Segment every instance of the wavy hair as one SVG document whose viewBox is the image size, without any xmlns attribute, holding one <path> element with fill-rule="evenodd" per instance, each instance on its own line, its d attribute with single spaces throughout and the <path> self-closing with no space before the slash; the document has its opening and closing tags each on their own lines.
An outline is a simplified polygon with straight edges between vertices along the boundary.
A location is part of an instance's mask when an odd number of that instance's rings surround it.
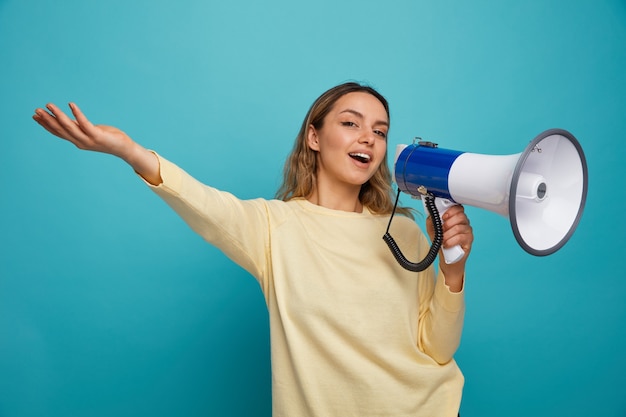
<svg viewBox="0 0 626 417">
<path fill-rule="evenodd" d="M 306 198 L 312 193 L 316 184 L 317 162 L 316 153 L 307 145 L 307 135 L 311 126 L 318 130 L 322 128 L 325 118 L 340 98 L 348 93 L 361 92 L 370 94 L 380 101 L 390 119 L 389 105 L 386 99 L 372 87 L 354 82 L 349 82 L 335 86 L 323 93 L 312 105 L 306 115 L 296 139 L 292 150 L 286 160 L 283 171 L 283 181 L 276 194 L 276 198 L 286 201 L 296 198 Z M 375 214 L 392 214 L 394 202 L 394 193 L 391 186 L 391 175 L 385 153 L 385 158 L 375 173 L 361 188 L 359 195 L 360 202 Z M 399 207 L 397 211 L 402 214 L 412 217 L 411 209 Z"/>
</svg>

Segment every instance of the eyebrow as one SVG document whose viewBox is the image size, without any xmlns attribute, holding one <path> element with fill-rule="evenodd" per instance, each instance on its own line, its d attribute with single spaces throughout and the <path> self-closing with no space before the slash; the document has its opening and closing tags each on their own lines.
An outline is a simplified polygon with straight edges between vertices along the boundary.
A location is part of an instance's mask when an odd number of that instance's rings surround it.
<svg viewBox="0 0 626 417">
<path fill-rule="evenodd" d="M 339 112 L 339 114 L 346 113 L 350 113 L 362 119 L 365 118 L 363 114 L 355 110 L 349 108 Z M 387 127 L 389 127 L 389 121 L 380 120 L 375 122 L 375 125 L 383 125 Z"/>
</svg>

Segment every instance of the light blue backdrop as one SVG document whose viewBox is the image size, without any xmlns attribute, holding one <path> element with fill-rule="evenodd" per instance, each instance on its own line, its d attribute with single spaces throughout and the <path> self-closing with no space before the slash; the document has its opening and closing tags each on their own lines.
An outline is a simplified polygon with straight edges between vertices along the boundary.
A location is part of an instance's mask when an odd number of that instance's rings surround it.
<svg viewBox="0 0 626 417">
<path fill-rule="evenodd" d="M 580 140 L 589 161 L 589 199 L 581 224 L 568 245 L 551 257 L 535 258 L 518 247 L 505 217 L 469 207 L 476 238 L 467 278 L 468 314 L 458 361 L 466 377 L 462 416 L 626 416 L 626 308 L 624 191 L 626 123 L 626 4 L 619 0 L 557 0 L 452 2 L 347 0 L 291 1 L 83 1 L 0 0 L 0 165 L 2 249 L 0 253 L 0 417 L 59 416 L 269 416 L 271 404 L 267 317 L 261 293 L 253 279 L 190 231 L 124 164 L 108 156 L 84 153 L 46 134 L 30 119 L 33 109 L 50 101 L 63 105 L 75 100 L 95 122 L 116 125 L 204 181 L 244 197 L 272 197 L 280 176 L 281 166 L 309 104 L 324 90 L 347 79 L 369 82 L 387 96 L 392 106 L 391 147 L 420 135 L 448 148 L 487 154 L 517 154 L 541 131 L 556 126 L 570 131 Z"/>
</svg>

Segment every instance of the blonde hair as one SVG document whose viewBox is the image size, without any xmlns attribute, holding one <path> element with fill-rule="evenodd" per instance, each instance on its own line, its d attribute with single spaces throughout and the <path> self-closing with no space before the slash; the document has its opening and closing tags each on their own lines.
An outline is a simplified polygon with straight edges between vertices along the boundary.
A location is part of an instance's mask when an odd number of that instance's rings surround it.
<svg viewBox="0 0 626 417">
<path fill-rule="evenodd" d="M 283 182 L 276 194 L 276 198 L 286 201 L 296 198 L 305 198 L 312 193 L 316 183 L 317 163 L 316 153 L 307 145 L 307 136 L 310 125 L 318 130 L 322 128 L 325 118 L 339 99 L 346 94 L 354 92 L 362 92 L 370 94 L 379 100 L 385 109 L 388 119 L 390 115 L 388 103 L 386 99 L 372 87 L 353 82 L 348 82 L 334 87 L 323 93 L 311 106 L 301 126 L 292 150 L 285 163 L 283 173 Z M 359 195 L 360 202 L 375 214 L 389 214 L 393 211 L 394 199 L 394 193 L 391 186 L 391 175 L 385 155 L 385 159 L 371 178 L 361 188 Z M 402 214 L 412 216 L 409 209 L 399 207 L 397 211 Z"/>
</svg>

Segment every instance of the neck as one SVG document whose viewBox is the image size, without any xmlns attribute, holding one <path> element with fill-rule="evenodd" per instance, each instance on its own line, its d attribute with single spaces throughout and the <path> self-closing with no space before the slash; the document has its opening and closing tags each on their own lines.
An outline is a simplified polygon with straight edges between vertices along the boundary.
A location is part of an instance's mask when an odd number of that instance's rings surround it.
<svg viewBox="0 0 626 417">
<path fill-rule="evenodd" d="M 363 212 L 363 206 L 359 198 L 360 187 L 347 190 L 326 190 L 322 192 L 321 188 L 318 184 L 307 198 L 308 201 L 316 205 L 335 210 L 360 213 Z"/>
</svg>

